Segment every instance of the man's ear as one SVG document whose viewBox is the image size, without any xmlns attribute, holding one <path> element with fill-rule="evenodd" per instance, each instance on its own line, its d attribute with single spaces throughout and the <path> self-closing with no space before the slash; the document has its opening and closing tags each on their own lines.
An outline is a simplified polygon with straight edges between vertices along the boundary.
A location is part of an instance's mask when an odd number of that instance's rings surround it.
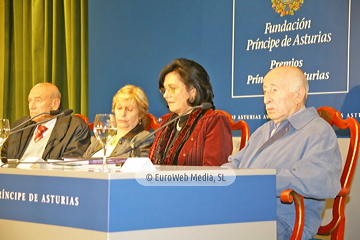
<svg viewBox="0 0 360 240">
<path fill-rule="evenodd" d="M 296 103 L 298 104 L 302 102 L 304 102 L 305 96 L 305 88 L 301 87 L 299 87 L 296 92 Z"/>
<path fill-rule="evenodd" d="M 56 98 L 52 100 L 52 110 L 57 110 L 60 106 L 60 99 L 58 98 Z"/>
</svg>

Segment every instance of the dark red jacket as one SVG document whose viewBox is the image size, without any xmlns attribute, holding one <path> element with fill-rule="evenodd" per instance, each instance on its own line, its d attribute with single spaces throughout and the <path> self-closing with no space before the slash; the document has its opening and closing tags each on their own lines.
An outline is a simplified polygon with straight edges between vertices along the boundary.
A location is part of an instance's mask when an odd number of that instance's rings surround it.
<svg viewBox="0 0 360 240">
<path fill-rule="evenodd" d="M 193 131 L 179 153 L 178 158 L 178 165 L 208 166 L 218 166 L 228 162 L 228 157 L 232 152 L 232 134 L 230 124 L 226 117 L 217 113 L 210 108 L 197 123 Z M 160 135 L 163 130 L 160 130 L 156 135 L 155 141 L 149 151 L 149 158 L 153 160 L 154 153 L 157 142 Z M 170 113 L 161 118 L 168 119 L 173 113 Z"/>
</svg>

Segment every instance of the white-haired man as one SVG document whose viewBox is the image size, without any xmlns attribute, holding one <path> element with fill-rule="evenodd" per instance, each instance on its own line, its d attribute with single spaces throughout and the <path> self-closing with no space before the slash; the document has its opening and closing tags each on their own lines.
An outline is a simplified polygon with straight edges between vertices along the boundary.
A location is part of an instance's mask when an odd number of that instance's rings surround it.
<svg viewBox="0 0 360 240">
<path fill-rule="evenodd" d="M 223 165 L 239 168 L 263 168 L 276 169 L 276 187 L 278 198 L 282 190 L 293 189 L 305 197 L 305 225 L 302 239 L 310 239 L 315 235 L 321 223 L 321 215 L 324 209 L 326 198 L 334 198 L 340 190 L 341 157 L 336 135 L 330 125 L 320 117 L 314 107 L 306 108 L 305 103 L 308 91 L 308 85 L 305 75 L 298 67 L 283 66 L 271 70 L 264 78 L 263 86 L 264 96 L 264 102 L 268 116 L 271 120 L 260 127 L 253 133 L 246 147 L 242 150 L 229 157 L 229 162 Z M 277 239 L 289 239 L 291 235 L 295 217 L 295 210 L 293 205 L 283 204 L 277 198 Z"/>
</svg>

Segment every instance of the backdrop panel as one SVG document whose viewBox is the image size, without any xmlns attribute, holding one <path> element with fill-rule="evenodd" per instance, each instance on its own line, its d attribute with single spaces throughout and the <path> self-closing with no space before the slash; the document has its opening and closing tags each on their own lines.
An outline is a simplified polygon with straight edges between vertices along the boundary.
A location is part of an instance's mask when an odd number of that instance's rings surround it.
<svg viewBox="0 0 360 240">
<path fill-rule="evenodd" d="M 267 120 L 262 97 L 262 77 L 273 67 L 284 64 L 299 66 L 306 73 L 311 87 L 307 105 L 318 107 L 326 105 L 334 107 L 343 113 L 344 117 L 356 117 L 359 121 L 360 69 L 360 41 L 359 20 L 360 2 L 351 0 L 345 1 L 329 0 L 307 1 L 297 6 L 294 15 L 281 16 L 274 10 L 271 1 L 255 0 L 251 1 L 239 0 L 189 0 L 177 1 L 155 0 L 150 1 L 134 0 L 105 0 L 103 1 L 89 1 L 89 51 L 90 57 L 89 118 L 93 120 L 95 113 L 107 113 L 111 111 L 112 96 L 123 86 L 127 84 L 138 85 L 144 89 L 149 99 L 151 113 L 158 117 L 167 113 L 166 103 L 159 92 L 157 79 L 161 69 L 173 59 L 183 57 L 197 61 L 207 69 L 214 88 L 216 108 L 228 111 L 236 119 L 242 119 L 248 121 L 252 132 Z M 300 1 L 284 1 L 284 3 L 291 2 L 295 3 Z"/>
</svg>

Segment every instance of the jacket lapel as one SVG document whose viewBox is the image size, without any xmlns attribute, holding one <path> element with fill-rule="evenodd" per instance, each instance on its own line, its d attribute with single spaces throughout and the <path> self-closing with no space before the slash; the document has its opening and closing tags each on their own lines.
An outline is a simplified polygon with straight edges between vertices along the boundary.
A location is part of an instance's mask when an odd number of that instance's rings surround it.
<svg viewBox="0 0 360 240">
<path fill-rule="evenodd" d="M 271 137 L 259 148 L 255 154 L 259 153 L 262 150 L 266 147 L 270 145 L 282 137 L 287 133 L 289 132 L 290 128 L 290 123 L 289 121 L 280 129 Z"/>
<path fill-rule="evenodd" d="M 49 154 L 53 147 L 60 143 L 61 141 L 65 136 L 69 127 L 70 121 L 70 116 L 60 116 L 62 117 L 58 117 L 50 136 L 47 144 L 42 155 L 43 159 L 47 159 L 48 154 Z"/>
<path fill-rule="evenodd" d="M 21 132 L 18 136 L 18 142 L 19 140 L 17 155 L 19 156 L 16 158 L 20 159 L 23 155 L 29 143 L 29 141 L 33 140 L 33 133 L 35 129 L 35 127 L 30 128 L 26 129 L 25 130 Z"/>
</svg>

